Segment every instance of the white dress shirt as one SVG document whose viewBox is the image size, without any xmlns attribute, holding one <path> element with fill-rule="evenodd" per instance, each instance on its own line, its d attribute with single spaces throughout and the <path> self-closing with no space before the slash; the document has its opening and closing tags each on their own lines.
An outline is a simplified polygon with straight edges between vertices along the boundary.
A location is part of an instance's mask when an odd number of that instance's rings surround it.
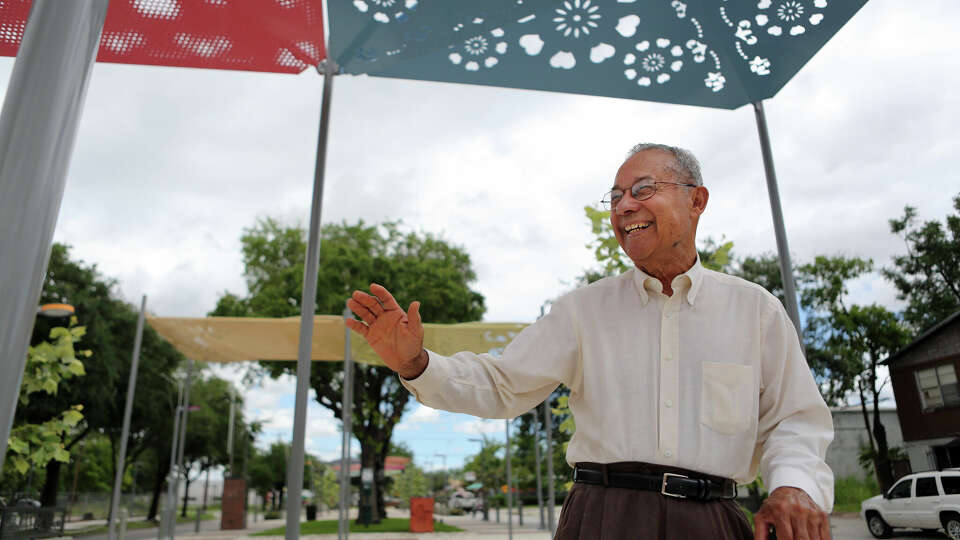
<svg viewBox="0 0 960 540">
<path fill-rule="evenodd" d="M 750 483 L 760 470 L 768 492 L 785 485 L 801 488 L 828 513 L 833 506 L 833 475 L 823 458 L 833 435 L 832 419 L 805 361 L 796 332 L 779 300 L 757 284 L 703 268 L 699 262 L 672 281 L 673 296 L 664 296 L 660 281 L 636 268 L 576 290 L 558 300 L 547 315 L 520 333 L 499 356 L 462 352 L 446 357 L 430 352 L 427 369 L 415 380 L 401 380 L 421 403 L 434 408 L 491 418 L 514 418 L 542 402 L 561 382 L 570 388 L 569 404 L 577 426 L 567 450 L 567 463 L 640 461 L 684 468 Z"/>
</svg>

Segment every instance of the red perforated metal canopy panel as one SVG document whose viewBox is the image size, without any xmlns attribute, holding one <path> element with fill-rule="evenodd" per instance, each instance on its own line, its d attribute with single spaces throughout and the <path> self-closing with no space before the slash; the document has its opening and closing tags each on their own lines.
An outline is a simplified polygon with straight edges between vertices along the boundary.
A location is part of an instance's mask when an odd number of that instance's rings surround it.
<svg viewBox="0 0 960 540">
<path fill-rule="evenodd" d="M 289 73 L 298 73 L 310 66 L 315 66 L 326 57 L 321 0 L 110 0 L 97 60 L 103 62 Z M 0 3 L 0 55 L 16 56 L 30 10 L 31 0 L 5 0 Z"/>
</svg>

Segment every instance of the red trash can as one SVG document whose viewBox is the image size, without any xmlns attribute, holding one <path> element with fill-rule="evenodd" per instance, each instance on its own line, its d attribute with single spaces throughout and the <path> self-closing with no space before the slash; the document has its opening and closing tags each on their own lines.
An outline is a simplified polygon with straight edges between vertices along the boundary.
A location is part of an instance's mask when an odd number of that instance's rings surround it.
<svg viewBox="0 0 960 540">
<path fill-rule="evenodd" d="M 412 497 L 410 500 L 410 532 L 433 532 L 434 528 L 433 515 L 434 499 L 425 497 Z"/>
</svg>

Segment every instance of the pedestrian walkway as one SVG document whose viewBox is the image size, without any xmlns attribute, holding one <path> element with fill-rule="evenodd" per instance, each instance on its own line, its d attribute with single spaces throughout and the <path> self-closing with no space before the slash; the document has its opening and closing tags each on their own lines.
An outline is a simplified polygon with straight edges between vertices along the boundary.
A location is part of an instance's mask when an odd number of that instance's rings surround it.
<svg viewBox="0 0 960 540">
<path fill-rule="evenodd" d="M 500 523 L 496 522 L 494 510 L 490 512 L 490 521 L 483 521 L 479 516 L 463 515 L 458 516 L 446 515 L 435 515 L 436 520 L 463 529 L 463 532 L 449 533 L 376 533 L 350 532 L 349 539 L 356 540 L 488 540 L 510 537 L 510 524 L 508 523 L 506 509 L 501 509 Z M 246 530 L 228 531 L 204 531 L 179 536 L 195 540 L 221 540 L 247 538 L 256 532 L 286 525 L 284 519 L 270 520 L 248 521 L 249 526 Z M 524 526 L 520 528 L 517 515 L 513 514 L 513 537 L 524 540 L 550 540 L 550 535 L 547 531 L 538 529 L 539 516 L 536 508 L 527 508 L 524 514 Z M 388 517 L 408 518 L 409 511 L 392 508 L 388 510 Z M 300 538 L 314 540 L 336 540 L 337 534 L 329 535 L 305 535 Z M 318 519 L 337 519 L 337 510 L 318 513 Z M 356 519 L 356 509 L 352 509 L 350 519 Z M 555 515 L 560 515 L 558 507 Z M 258 537 L 268 539 L 272 537 Z"/>
<path fill-rule="evenodd" d="M 434 516 L 439 520 L 462 529 L 462 533 L 409 533 L 405 532 L 383 533 L 350 532 L 350 540 L 490 540 L 511 538 L 505 510 L 501 510 L 501 520 L 497 524 L 494 511 L 490 513 L 490 522 L 470 515 L 450 516 Z M 186 540 L 232 540 L 236 539 L 281 540 L 283 536 L 251 537 L 255 533 L 265 530 L 285 526 L 285 519 L 260 520 L 254 521 L 251 514 L 247 529 L 230 531 L 215 530 L 219 523 L 207 522 L 212 528 L 196 533 L 178 527 L 177 539 Z M 873 540 L 862 519 L 857 514 L 831 515 L 831 529 L 833 540 Z M 550 540 L 548 532 L 539 529 L 539 516 L 536 508 L 526 508 L 524 514 L 524 526 L 520 528 L 516 514 L 514 516 L 512 536 L 520 540 Z M 904 531 L 897 536 L 918 540 L 943 539 L 940 533 L 924 533 L 920 531 Z M 336 540 L 337 534 L 300 536 L 305 540 Z M 408 511 L 391 508 L 388 512 L 389 517 L 409 517 Z M 337 510 L 320 512 L 318 519 L 337 519 Z M 156 529 L 150 529 L 149 538 L 156 538 Z M 356 519 L 356 509 L 352 509 L 350 519 Z M 82 536 L 77 540 L 95 540 L 89 536 Z M 137 535 L 128 535 L 127 540 L 133 540 Z M 146 533 L 146 530 L 130 532 Z M 559 516 L 559 506 L 555 515 Z"/>
</svg>

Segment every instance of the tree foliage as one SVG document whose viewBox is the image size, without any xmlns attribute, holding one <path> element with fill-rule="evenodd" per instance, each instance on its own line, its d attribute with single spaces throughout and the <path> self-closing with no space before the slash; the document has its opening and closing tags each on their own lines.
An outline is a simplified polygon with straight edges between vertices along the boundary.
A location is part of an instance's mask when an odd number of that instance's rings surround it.
<svg viewBox="0 0 960 540">
<path fill-rule="evenodd" d="M 960 193 L 953 198 L 954 210 L 959 213 L 946 216 L 944 224 L 934 220 L 921 224 L 917 223 L 915 207 L 905 206 L 903 216 L 889 221 L 892 232 L 902 237 L 906 245 L 907 254 L 893 257 L 894 267 L 882 271 L 898 290 L 898 299 L 908 301 L 903 316 L 918 335 L 960 309 Z"/>
<path fill-rule="evenodd" d="M 342 223 L 324 226 L 322 230 L 316 302 L 318 313 L 340 315 L 352 290 L 366 290 L 372 281 L 386 285 L 403 306 L 416 299 L 422 301 L 421 314 L 425 322 L 454 323 L 480 320 L 485 310 L 483 295 L 469 288 L 475 277 L 469 255 L 462 249 L 428 233 L 403 232 L 397 222 L 369 226 L 360 220 L 357 224 Z M 299 314 L 306 247 L 305 231 L 301 227 L 284 226 L 272 218 L 259 221 L 242 236 L 244 271 L 249 293 L 245 298 L 225 292 L 211 315 L 285 317 Z M 375 479 L 372 500 L 375 521 L 384 516 L 383 497 L 386 480 L 382 471 L 394 428 L 401 418 L 410 398 L 395 375 L 388 368 L 356 364 L 354 368 L 353 432 L 360 442 L 362 466 L 374 469 Z M 319 403 L 342 419 L 343 368 L 340 364 L 317 362 L 311 365 L 311 383 Z M 295 364 L 263 361 L 262 367 L 272 377 L 295 373 Z"/>
<path fill-rule="evenodd" d="M 394 477 L 393 485 L 391 487 L 391 491 L 394 496 L 400 499 L 401 504 L 408 504 L 411 497 L 423 497 L 431 495 L 431 481 L 420 468 L 410 463 L 401 474 Z"/>
<path fill-rule="evenodd" d="M 85 333 L 77 339 L 79 349 L 90 350 L 96 360 L 85 364 L 86 377 L 62 380 L 56 394 L 39 394 L 17 408 L 14 425 L 41 424 L 56 418 L 65 410 L 75 405 L 82 405 L 84 417 L 74 429 L 63 432 L 61 442 L 67 452 L 93 432 L 101 431 L 118 442 L 122 424 L 138 311 L 119 297 L 115 280 L 102 276 L 96 267 L 71 258 L 69 246 L 55 243 L 52 247 L 40 303 L 66 303 L 74 306 L 79 323 L 85 328 Z M 175 395 L 171 374 L 184 357 L 147 325 L 144 330 L 128 451 L 128 465 L 146 451 L 168 445 Z M 59 486 L 61 461 L 53 459 L 47 461 L 40 501 L 46 505 L 55 505 Z M 46 339 L 52 328 L 63 324 L 53 319 L 37 318 L 30 344 L 36 346 Z"/>
<path fill-rule="evenodd" d="M 857 258 L 817 256 L 813 263 L 801 266 L 800 271 L 803 281 L 802 300 L 810 309 L 807 324 L 809 328 L 808 337 L 820 352 L 821 358 L 830 374 L 826 388 L 821 383 L 821 391 L 829 398 L 836 400 L 854 393 L 859 399 L 872 453 L 879 486 L 885 490 L 893 485 L 892 453 L 887 441 L 886 431 L 880 420 L 880 394 L 887 382 L 878 372 L 879 364 L 907 343 L 909 332 L 894 313 L 876 304 L 864 306 L 849 303 L 849 282 L 871 271 L 872 261 Z M 868 406 L 872 406 L 872 422 L 868 414 Z"/>
<path fill-rule="evenodd" d="M 482 483 L 485 492 L 491 489 L 497 489 L 506 482 L 505 461 L 503 457 L 504 444 L 483 435 L 481 442 L 481 448 L 477 453 L 467 458 L 463 468 L 464 472 L 473 472 L 476 476 L 476 481 Z"/>
<path fill-rule="evenodd" d="M 75 345 L 84 335 L 85 328 L 78 325 L 74 316 L 68 328 L 55 327 L 50 330 L 49 339 L 29 348 L 19 395 L 19 405 L 28 406 L 32 395 L 39 393 L 56 396 L 62 381 L 85 375 L 84 364 L 77 356 L 88 358 L 92 355 L 89 350 L 76 352 Z M 69 461 L 70 455 L 63 442 L 66 433 L 76 427 L 83 417 L 81 404 L 72 404 L 58 414 L 40 423 L 23 422 L 13 428 L 10 434 L 4 472 L 10 471 L 15 475 L 24 475 L 31 466 L 44 467 L 51 460 L 64 463 Z"/>
<path fill-rule="evenodd" d="M 229 461 L 229 450 L 227 446 L 229 427 L 231 395 L 232 386 L 229 382 L 218 377 L 205 375 L 201 372 L 191 381 L 190 402 L 191 410 L 188 415 L 182 474 L 186 481 L 185 491 L 189 489 L 189 485 L 214 466 L 228 465 Z M 241 442 L 251 437 L 250 429 L 243 418 L 243 397 L 237 394 L 235 407 L 234 446 L 234 455 L 238 462 L 242 451 Z M 182 515 L 186 515 L 186 494 L 183 502 Z"/>
</svg>

